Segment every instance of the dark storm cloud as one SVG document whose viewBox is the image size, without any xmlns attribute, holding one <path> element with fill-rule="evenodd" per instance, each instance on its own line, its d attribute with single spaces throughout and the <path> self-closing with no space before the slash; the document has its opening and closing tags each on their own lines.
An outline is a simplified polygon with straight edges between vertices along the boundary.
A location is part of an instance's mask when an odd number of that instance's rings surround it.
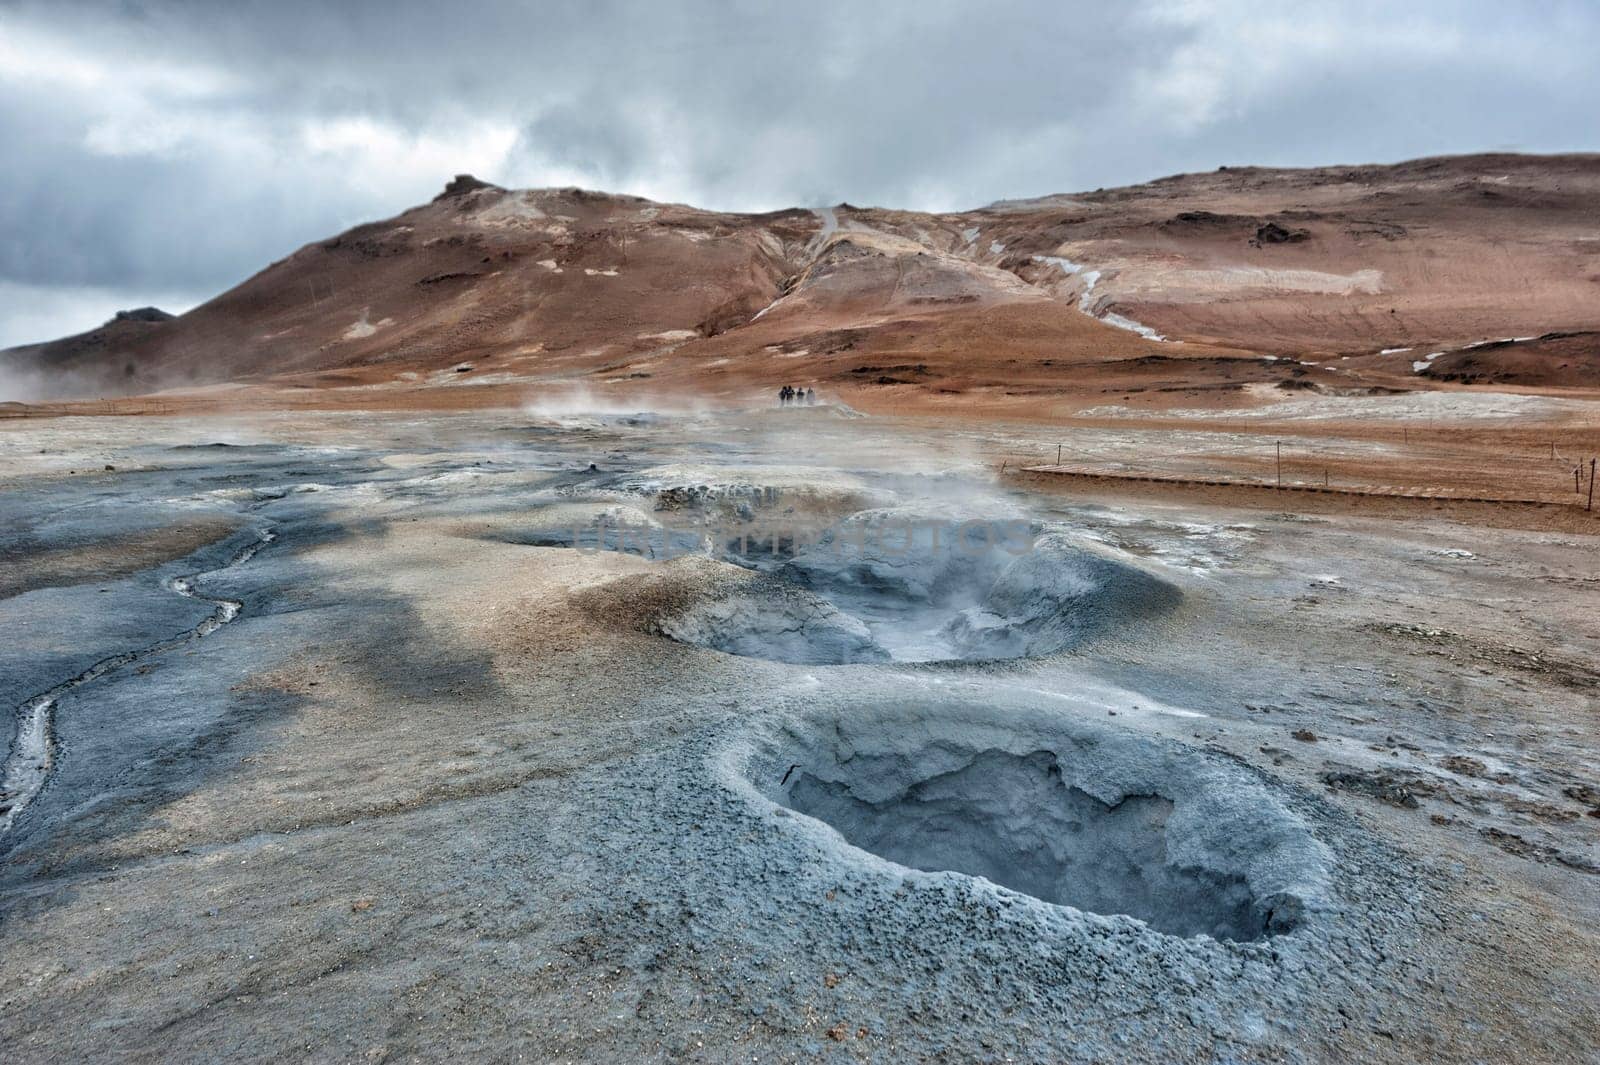
<svg viewBox="0 0 1600 1065">
<path fill-rule="evenodd" d="M 514 185 L 581 184 L 716 207 L 750 209 L 841 200 L 933 209 L 1127 182 L 1225 163 L 1307 164 L 1381 160 L 1512 145 L 1535 151 L 1596 147 L 1600 18 L 1592 4 L 1362 3 L 1148 0 L 1126 3 L 825 3 L 782 5 L 734 2 L 374 3 L 0 3 L 0 343 L 20 341 L 57 302 L 60 333 L 93 324 L 116 309 L 97 300 L 201 300 L 307 241 L 428 198 L 458 169 Z"/>
</svg>

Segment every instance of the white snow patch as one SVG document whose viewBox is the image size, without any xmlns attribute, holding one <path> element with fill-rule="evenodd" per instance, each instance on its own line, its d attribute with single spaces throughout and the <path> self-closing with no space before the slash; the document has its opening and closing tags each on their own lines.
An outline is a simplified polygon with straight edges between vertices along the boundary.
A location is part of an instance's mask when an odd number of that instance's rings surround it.
<svg viewBox="0 0 1600 1065">
<path fill-rule="evenodd" d="M 1496 344 L 1515 343 L 1523 343 L 1538 339 L 1534 336 L 1526 336 L 1524 337 L 1510 337 L 1484 340 L 1467 345 L 1459 350 L 1470 350 Z"/>
<path fill-rule="evenodd" d="M 1034 255 L 1033 260 L 1040 262 L 1055 265 L 1065 273 L 1071 275 L 1076 274 L 1084 269 L 1084 265 L 1063 257 L 1055 256 Z"/>
<path fill-rule="evenodd" d="M 1167 341 L 1165 337 L 1152 328 L 1116 313 L 1107 313 L 1099 317 L 1101 321 L 1119 328 L 1134 332 L 1149 340 L 1156 341 Z"/>
<path fill-rule="evenodd" d="M 1085 265 L 1063 257 L 1035 255 L 1033 260 L 1056 266 L 1069 276 L 1080 276 L 1085 286 L 1079 295 L 1078 306 L 1086 314 L 1094 314 L 1088 303 L 1101 274 L 1098 270 L 1086 270 Z"/>
<path fill-rule="evenodd" d="M 1078 299 L 1078 306 L 1081 311 L 1109 325 L 1137 333 L 1147 339 L 1155 341 L 1167 341 L 1165 337 L 1153 329 L 1122 315 L 1110 312 L 1102 313 L 1096 311 L 1092 304 L 1093 294 L 1097 284 L 1103 275 L 1099 270 L 1087 269 L 1085 265 L 1060 256 L 1033 255 L 1033 260 L 1055 265 L 1068 275 L 1080 278 L 1084 285 Z"/>
<path fill-rule="evenodd" d="M 1401 347 L 1385 348 L 1380 350 L 1380 355 L 1389 355 L 1402 353 L 1412 351 L 1413 347 Z M 1350 356 L 1344 356 L 1345 359 Z"/>
</svg>

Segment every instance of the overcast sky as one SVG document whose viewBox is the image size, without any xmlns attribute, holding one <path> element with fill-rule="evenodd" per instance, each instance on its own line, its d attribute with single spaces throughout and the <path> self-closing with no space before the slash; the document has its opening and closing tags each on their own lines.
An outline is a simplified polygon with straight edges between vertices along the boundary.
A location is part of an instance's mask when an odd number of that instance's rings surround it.
<svg viewBox="0 0 1600 1065">
<path fill-rule="evenodd" d="M 1306 165 L 1379 161 L 1479 150 L 1563 151 L 1600 149 L 1600 4 L 1327 0 L 1100 0 L 745 3 L 728 0 L 533 2 L 199 2 L 41 3 L 0 0 L 0 346 L 82 331 L 123 307 L 153 303 L 178 312 L 225 289 L 302 244 L 429 199 L 458 171 L 513 186 L 580 185 L 733 210 L 839 202 L 945 210 L 1014 197 L 1123 184 L 1226 164 Z"/>
</svg>

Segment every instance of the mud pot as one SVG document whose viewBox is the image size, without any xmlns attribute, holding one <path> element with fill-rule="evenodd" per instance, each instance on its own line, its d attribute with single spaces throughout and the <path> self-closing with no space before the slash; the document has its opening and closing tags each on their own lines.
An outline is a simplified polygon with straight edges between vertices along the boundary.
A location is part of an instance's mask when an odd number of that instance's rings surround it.
<svg viewBox="0 0 1600 1065">
<path fill-rule="evenodd" d="M 1209 762 L 1200 754 L 1144 737 L 1043 712 L 997 715 L 983 704 L 945 705 L 909 701 L 790 722 L 764 741 L 750 765 L 752 783 L 772 801 L 825 823 L 853 846 L 908 869 L 964 873 L 1049 903 L 1104 915 L 1127 915 L 1167 934 L 1252 942 L 1296 928 L 1325 884 L 1325 852 L 1301 823 L 1246 775 Z"/>
<path fill-rule="evenodd" d="M 1057 654 L 1128 624 L 1158 616 L 1180 604 L 1183 591 L 1167 568 L 1071 533 L 1050 530 L 1012 511 L 950 513 L 949 508 L 894 506 L 842 512 L 858 496 L 762 485 L 640 486 L 633 480 L 634 500 L 624 488 L 608 494 L 562 489 L 563 499 L 535 514 L 525 528 L 500 535 L 511 542 L 633 554 L 656 561 L 701 554 L 761 575 L 761 580 L 737 583 L 658 620 L 657 631 L 675 640 L 735 654 L 800 664 L 989 661 Z"/>
</svg>

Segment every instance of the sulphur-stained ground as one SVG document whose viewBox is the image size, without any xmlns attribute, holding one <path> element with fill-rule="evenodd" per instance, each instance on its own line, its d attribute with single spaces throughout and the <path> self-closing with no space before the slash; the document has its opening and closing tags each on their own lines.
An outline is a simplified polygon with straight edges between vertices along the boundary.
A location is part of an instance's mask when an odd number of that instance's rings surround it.
<svg viewBox="0 0 1600 1065">
<path fill-rule="evenodd" d="M 1057 437 L 1039 425 L 953 431 L 823 407 L 711 414 L 491 411 L 14 419 L 0 424 L 0 704 L 15 715 L 0 807 L 0 1061 L 395 1060 L 1587 1061 L 1600 1043 L 1600 526 L 1576 510 L 1483 513 L 1442 503 L 1364 510 L 1292 494 L 1168 494 L 1000 472 L 1014 454 L 1052 454 Z M 1020 521 L 1045 552 L 1013 558 L 926 546 L 830 561 L 814 535 L 866 514 L 948 528 Z M 1084 427 L 1072 445 L 1104 457 L 1139 430 Z M 732 550 L 720 533 L 774 525 L 802 535 Z M 654 536 L 607 541 L 623 525 Z"/>
</svg>

